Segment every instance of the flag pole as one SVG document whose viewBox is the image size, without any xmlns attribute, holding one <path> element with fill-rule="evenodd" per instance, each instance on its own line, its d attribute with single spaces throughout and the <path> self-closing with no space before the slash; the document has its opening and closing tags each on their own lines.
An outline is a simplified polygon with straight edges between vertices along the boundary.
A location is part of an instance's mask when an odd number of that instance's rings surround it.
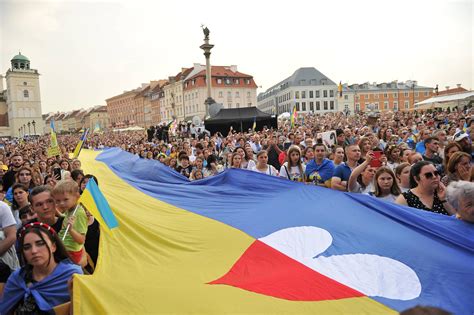
<svg viewBox="0 0 474 315">
<path fill-rule="evenodd" d="M 69 230 L 71 226 L 71 224 L 68 224 L 66 228 L 66 230 L 62 238 L 62 241 L 64 241 Z M 75 208 L 72 215 L 73 217 L 76 213 L 80 204 L 78 203 Z"/>
</svg>

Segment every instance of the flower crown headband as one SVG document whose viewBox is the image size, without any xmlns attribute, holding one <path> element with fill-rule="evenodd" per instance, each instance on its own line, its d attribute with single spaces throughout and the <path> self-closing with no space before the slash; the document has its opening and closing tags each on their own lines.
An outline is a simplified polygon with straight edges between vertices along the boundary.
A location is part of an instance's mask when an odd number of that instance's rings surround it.
<svg viewBox="0 0 474 315">
<path fill-rule="evenodd" d="M 20 231 L 20 237 L 23 238 L 27 229 L 35 227 L 42 227 L 48 231 L 53 237 L 56 235 L 56 231 L 52 227 L 45 223 L 41 222 L 32 222 L 23 226 Z"/>
</svg>

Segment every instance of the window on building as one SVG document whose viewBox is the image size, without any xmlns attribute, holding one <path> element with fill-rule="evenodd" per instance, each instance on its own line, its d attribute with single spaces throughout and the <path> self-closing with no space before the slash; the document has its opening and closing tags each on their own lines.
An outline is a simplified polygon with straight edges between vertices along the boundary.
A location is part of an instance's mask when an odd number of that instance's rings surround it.
<svg viewBox="0 0 474 315">
<path fill-rule="evenodd" d="M 301 95 L 302 99 L 305 99 L 306 97 L 306 91 L 301 91 Z"/>
<path fill-rule="evenodd" d="M 355 100 L 359 101 L 357 100 L 359 100 L 359 96 L 355 96 Z"/>
<path fill-rule="evenodd" d="M 228 108 L 232 108 L 232 103 L 228 103 Z"/>
<path fill-rule="evenodd" d="M 306 102 L 302 102 L 302 111 L 306 111 Z"/>
<path fill-rule="evenodd" d="M 375 94 L 375 99 L 378 99 L 379 97 L 379 95 L 377 94 Z"/>
<path fill-rule="evenodd" d="M 23 94 L 25 98 L 29 98 L 29 91 L 28 90 L 24 90 L 23 93 Z"/>
<path fill-rule="evenodd" d="M 240 103 L 236 103 L 236 108 L 240 108 Z"/>
<path fill-rule="evenodd" d="M 299 91 L 295 91 L 295 99 L 299 99 Z"/>
<path fill-rule="evenodd" d="M 252 95 L 251 94 L 250 92 L 247 92 L 247 96 L 248 98 Z"/>
<path fill-rule="evenodd" d="M 317 101 L 316 104 L 316 110 L 319 111 L 320 109 L 320 101 Z"/>
<path fill-rule="evenodd" d="M 399 102 L 395 101 L 394 100 L 393 105 L 394 110 L 398 110 L 398 103 Z"/>
<path fill-rule="evenodd" d="M 240 80 L 239 79 L 235 79 L 234 82 L 235 84 L 239 84 L 240 82 Z"/>
<path fill-rule="evenodd" d="M 415 97 L 418 97 L 419 96 L 419 92 L 415 92 Z"/>
<path fill-rule="evenodd" d="M 404 92 L 404 96 L 407 97 L 409 96 L 409 92 Z"/>
<path fill-rule="evenodd" d="M 321 91 L 317 90 L 315 92 L 315 97 L 318 98 L 320 97 L 320 92 Z"/>
<path fill-rule="evenodd" d="M 379 110 L 379 103 L 377 102 L 373 104 L 375 105 L 374 106 L 375 110 Z"/>
<path fill-rule="evenodd" d="M 360 104 L 358 103 L 355 104 L 355 109 L 356 111 L 360 111 Z"/>
<path fill-rule="evenodd" d="M 330 101 L 330 110 L 334 110 L 334 101 Z"/>
<path fill-rule="evenodd" d="M 314 95 L 313 91 L 309 91 L 309 98 L 313 98 L 313 93 Z"/>
<path fill-rule="evenodd" d="M 219 91 L 219 97 L 222 98 L 223 96 L 223 92 L 221 91 Z"/>
<path fill-rule="evenodd" d="M 398 98 L 398 93 L 393 93 L 393 97 L 396 98 Z"/>
<path fill-rule="evenodd" d="M 228 78 L 225 79 L 225 84 L 230 85 L 231 84 L 231 80 Z"/>
<path fill-rule="evenodd" d="M 300 106 L 299 102 L 296 102 L 296 110 L 299 111 L 300 111 L 300 107 L 299 104 Z"/>
<path fill-rule="evenodd" d="M 409 101 L 405 101 L 404 104 L 405 109 L 409 109 Z"/>
<path fill-rule="evenodd" d="M 424 92 L 424 96 L 429 96 L 429 92 Z"/>
<path fill-rule="evenodd" d="M 218 78 L 217 81 L 218 84 L 222 84 L 222 79 L 220 78 Z"/>
<path fill-rule="evenodd" d="M 388 108 L 388 103 L 386 100 L 384 103 L 384 110 L 387 110 Z"/>
<path fill-rule="evenodd" d="M 312 111 L 313 113 L 314 109 L 314 102 L 310 102 L 310 111 Z"/>
<path fill-rule="evenodd" d="M 249 85 L 250 85 L 250 79 L 246 79 L 246 84 Z"/>
<path fill-rule="evenodd" d="M 344 95 L 344 100 L 348 100 L 348 95 Z"/>
<path fill-rule="evenodd" d="M 227 93 L 227 97 L 230 98 L 232 98 L 232 94 L 231 91 L 228 91 Z"/>
<path fill-rule="evenodd" d="M 323 97 L 325 97 L 325 99 L 328 95 L 327 90 L 323 90 Z"/>
<path fill-rule="evenodd" d="M 240 98 L 240 94 L 239 91 L 236 91 L 236 98 Z"/>
<path fill-rule="evenodd" d="M 388 94 L 386 93 L 384 93 L 384 97 L 385 99 L 388 98 Z"/>
<path fill-rule="evenodd" d="M 23 82 L 23 85 L 26 86 L 27 84 L 27 82 Z"/>
<path fill-rule="evenodd" d="M 328 103 L 329 102 L 325 101 L 323 103 L 323 108 L 324 110 L 328 110 Z"/>
<path fill-rule="evenodd" d="M 330 90 L 329 93 L 330 91 L 330 97 L 334 97 L 334 90 Z"/>
</svg>

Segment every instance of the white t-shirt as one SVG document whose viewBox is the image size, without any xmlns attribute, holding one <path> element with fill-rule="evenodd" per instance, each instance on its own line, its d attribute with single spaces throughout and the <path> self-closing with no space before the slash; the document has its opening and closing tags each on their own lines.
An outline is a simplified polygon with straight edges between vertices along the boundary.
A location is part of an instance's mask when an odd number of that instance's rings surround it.
<svg viewBox="0 0 474 315">
<path fill-rule="evenodd" d="M 304 179 L 305 168 L 306 168 L 304 164 L 302 166 L 302 171 L 303 173 L 300 172 L 300 168 L 297 166 L 288 167 L 288 162 L 286 162 L 281 166 L 280 171 L 280 177 L 282 177 L 293 181 L 297 181 L 302 182 Z"/>
<path fill-rule="evenodd" d="M 1 201 L 0 202 L 0 229 L 3 229 L 10 226 L 16 225 L 17 222 L 16 222 L 12 212 L 9 206 L 5 203 Z"/>
<path fill-rule="evenodd" d="M 374 191 L 373 183 L 372 182 L 367 186 L 364 189 L 356 180 L 355 184 L 355 188 L 352 190 L 350 190 L 350 192 L 366 194 L 370 194 L 369 193 Z"/>
<path fill-rule="evenodd" d="M 262 171 L 258 170 L 256 166 L 255 166 L 252 168 L 250 170 L 261 173 L 272 176 L 278 176 L 278 173 L 276 169 L 271 165 L 267 165 L 267 167 L 266 171 Z"/>
</svg>

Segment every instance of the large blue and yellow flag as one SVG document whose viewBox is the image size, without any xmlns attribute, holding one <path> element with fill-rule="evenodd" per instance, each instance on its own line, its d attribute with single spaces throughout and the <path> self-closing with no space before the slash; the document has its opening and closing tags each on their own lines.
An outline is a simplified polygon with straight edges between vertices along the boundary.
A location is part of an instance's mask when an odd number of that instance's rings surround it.
<svg viewBox="0 0 474 315">
<path fill-rule="evenodd" d="M 474 251 L 474 226 L 450 217 L 387 203 L 366 195 L 346 193 L 290 181 L 245 170 L 231 169 L 213 177 L 193 182 L 156 161 L 143 159 L 117 149 L 109 149 L 101 153 L 84 150 L 82 156 L 84 170 L 97 176 L 119 224 L 113 233 L 102 233 L 97 267 L 93 276 L 74 276 L 74 311 L 78 314 L 171 314 L 195 313 L 200 314 L 394 314 L 417 305 L 428 305 L 440 307 L 457 314 L 472 314 L 474 310 L 472 295 Z"/>
<path fill-rule="evenodd" d="M 89 128 L 85 129 L 75 149 L 73 153 L 73 158 L 77 158 L 79 155 L 81 151 L 85 141 L 86 141 L 89 130 Z"/>
</svg>

